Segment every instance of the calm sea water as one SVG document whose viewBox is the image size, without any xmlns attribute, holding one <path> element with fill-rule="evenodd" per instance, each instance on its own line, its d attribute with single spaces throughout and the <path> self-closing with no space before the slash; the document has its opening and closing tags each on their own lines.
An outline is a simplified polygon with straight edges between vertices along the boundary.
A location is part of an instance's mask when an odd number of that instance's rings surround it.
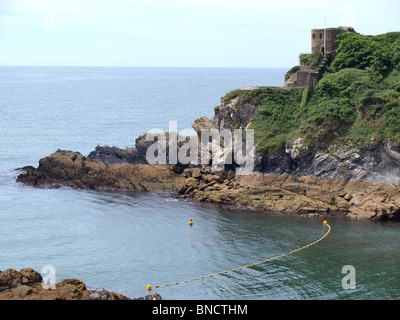
<svg viewBox="0 0 400 320">
<path fill-rule="evenodd" d="M 228 91 L 248 85 L 281 85 L 286 69 L 108 68 L 1 67 L 0 72 L 0 239 L 0 269 L 32 267 L 40 272 L 45 265 L 53 265 L 56 271 L 56 282 L 66 278 L 77 278 L 85 282 L 89 288 L 101 287 L 133 297 L 144 296 L 147 283 L 152 285 L 179 282 L 250 264 L 285 253 L 316 240 L 326 232 L 321 220 L 287 216 L 229 210 L 178 200 L 166 193 L 143 193 L 80 191 L 64 188 L 57 190 L 40 190 L 19 185 L 14 180 L 19 173 L 13 169 L 27 165 L 37 166 L 38 160 L 60 148 L 78 151 L 86 155 L 98 145 L 134 146 L 136 137 L 154 128 L 168 130 L 168 121 L 177 120 L 179 130 L 188 129 L 197 117 L 213 115 L 213 109 Z M 354 222 L 336 218 L 329 221 L 332 233 L 317 245 L 274 262 L 224 275 L 169 287 L 164 286 L 155 290 L 167 299 L 400 299 L 400 225 L 393 223 Z M 348 291 L 342 288 L 342 267 L 350 264 L 356 269 L 356 288 Z M 187 225 L 190 218 L 194 220 L 193 228 Z"/>
</svg>

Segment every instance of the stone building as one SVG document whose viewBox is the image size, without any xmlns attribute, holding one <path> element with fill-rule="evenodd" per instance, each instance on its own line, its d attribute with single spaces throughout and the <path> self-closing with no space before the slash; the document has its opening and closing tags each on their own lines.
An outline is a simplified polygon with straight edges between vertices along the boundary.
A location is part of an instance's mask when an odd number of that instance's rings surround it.
<svg viewBox="0 0 400 320">
<path fill-rule="evenodd" d="M 337 50 L 337 45 L 336 38 L 339 34 L 347 32 L 355 32 L 353 27 L 339 27 L 338 28 L 316 29 L 311 29 L 311 45 L 312 53 L 319 52 L 323 55 L 329 54 Z"/>
<path fill-rule="evenodd" d="M 339 34 L 347 32 L 355 32 L 353 27 L 337 27 L 339 28 L 311 29 L 311 55 L 318 53 L 321 53 L 319 62 L 322 62 L 325 67 L 335 58 L 338 45 L 337 46 L 336 38 Z M 282 87 L 309 87 L 310 89 L 314 88 L 317 83 L 321 78 L 324 71 L 324 67 L 314 68 L 310 68 L 306 65 L 304 65 L 300 62 L 301 70 L 291 75 L 289 79 L 285 83 Z"/>
</svg>

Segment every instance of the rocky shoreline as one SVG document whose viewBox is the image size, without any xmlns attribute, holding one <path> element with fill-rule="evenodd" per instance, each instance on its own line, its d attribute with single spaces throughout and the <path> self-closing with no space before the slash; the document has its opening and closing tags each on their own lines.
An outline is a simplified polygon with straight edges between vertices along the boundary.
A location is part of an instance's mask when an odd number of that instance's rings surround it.
<svg viewBox="0 0 400 320">
<path fill-rule="evenodd" d="M 210 170 L 190 169 L 185 169 L 182 175 L 186 178 L 184 188 L 179 191 L 183 198 L 190 198 L 202 202 L 207 202 L 229 206 L 236 208 L 266 211 L 274 211 L 282 213 L 296 213 L 301 215 L 325 217 L 335 215 L 344 216 L 351 219 L 366 219 L 380 221 L 400 219 L 400 187 L 381 183 L 312 178 L 314 177 L 297 177 L 290 175 L 278 175 L 254 173 L 250 175 L 234 176 L 233 171 L 222 174 L 211 174 Z"/>
<path fill-rule="evenodd" d="M 170 192 L 181 198 L 235 208 L 266 211 L 277 211 L 284 214 L 293 213 L 310 216 L 340 215 L 352 219 L 367 219 L 375 221 L 400 220 L 400 188 L 399 184 L 400 164 L 400 149 L 390 138 L 383 144 L 376 144 L 375 140 L 361 149 L 346 143 L 339 145 L 327 141 L 315 143 L 311 148 L 301 137 L 294 140 L 293 145 L 288 145 L 274 152 L 261 152 L 254 145 L 254 162 L 253 173 L 244 175 L 234 175 L 243 164 L 229 161 L 234 147 L 225 146 L 225 139 L 210 137 L 204 141 L 202 136 L 203 130 L 221 132 L 226 131 L 245 130 L 251 126 L 251 122 L 262 102 L 275 97 L 277 88 L 265 88 L 248 90 L 234 90 L 221 99 L 221 105 L 215 108 L 214 118 L 202 117 L 194 121 L 193 127 L 197 135 L 185 137 L 173 132 L 165 132 L 162 137 L 145 134 L 138 137 L 135 142 L 135 147 L 123 149 L 106 146 L 97 146 L 87 157 L 78 152 L 60 150 L 40 160 L 37 169 L 29 165 L 21 169 L 17 181 L 25 185 L 40 188 L 51 188 L 70 187 L 76 189 Z M 193 156 L 189 142 L 199 142 L 193 150 L 202 155 L 203 142 L 211 156 L 209 164 L 183 164 L 176 159 L 176 154 Z M 161 144 L 164 162 L 177 164 L 161 164 L 148 161 L 147 153 L 156 142 Z M 284 91 L 286 99 L 291 94 Z M 216 148 L 218 156 L 212 154 Z M 155 155 L 153 148 L 149 155 Z"/>
<path fill-rule="evenodd" d="M 119 293 L 110 292 L 102 288 L 91 290 L 87 289 L 85 283 L 76 279 L 65 279 L 57 283 L 54 288 L 43 286 L 43 281 L 42 276 L 38 272 L 31 268 L 24 268 L 19 271 L 14 269 L 10 269 L 0 272 L 0 300 L 162 300 L 161 295 L 154 293 L 141 297 L 132 299 Z"/>
<path fill-rule="evenodd" d="M 17 181 L 25 185 L 40 188 L 59 188 L 63 186 L 80 189 L 169 192 L 176 194 L 180 198 L 234 208 L 265 211 L 275 211 L 285 214 L 294 213 L 310 216 L 327 216 L 338 215 L 353 219 L 366 219 L 377 221 L 396 220 L 400 218 L 400 186 L 379 182 L 372 182 L 338 179 L 325 179 L 306 176 L 302 177 L 285 174 L 276 175 L 272 174 L 255 173 L 248 175 L 236 175 L 233 170 L 215 172 L 210 168 L 188 167 L 180 166 L 139 164 L 123 161 L 108 163 L 104 161 L 86 157 L 77 152 L 60 150 L 40 160 L 38 169 L 30 166 L 22 168 L 24 172 L 18 176 Z M 110 147 L 103 150 L 109 153 Z"/>
</svg>

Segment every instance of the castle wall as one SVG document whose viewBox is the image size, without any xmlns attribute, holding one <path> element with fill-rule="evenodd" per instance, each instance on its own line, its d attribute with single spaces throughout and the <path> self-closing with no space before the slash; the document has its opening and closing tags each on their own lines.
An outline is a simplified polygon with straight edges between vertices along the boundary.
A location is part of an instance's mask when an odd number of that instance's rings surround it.
<svg viewBox="0 0 400 320">
<path fill-rule="evenodd" d="M 329 53 L 335 51 L 337 48 L 336 37 L 340 34 L 346 32 L 354 32 L 354 29 L 350 27 L 340 27 L 338 28 L 326 28 L 326 47 L 325 49 L 324 33 L 324 29 L 315 29 L 311 30 L 311 41 L 312 53 L 317 52 L 322 52 L 323 47 L 323 53 Z"/>
<path fill-rule="evenodd" d="M 313 71 L 298 71 L 297 74 L 297 78 L 295 84 L 296 87 L 307 87 L 312 88 L 316 85 L 320 78 L 321 77 L 319 72 Z"/>
<path fill-rule="evenodd" d="M 325 63 L 333 61 L 336 55 L 337 46 L 336 38 L 339 34 L 347 32 L 355 32 L 352 27 L 337 27 L 339 28 L 316 29 L 311 29 L 311 41 L 312 53 L 319 52 L 323 53 L 325 55 L 324 59 Z M 314 88 L 322 76 L 322 72 L 307 70 L 302 70 L 305 68 L 301 65 L 301 70 L 291 75 L 289 79 L 285 82 L 284 87 L 309 87 L 310 89 Z M 325 34 L 326 36 L 326 42 L 325 39 Z"/>
<path fill-rule="evenodd" d="M 312 49 L 312 53 L 319 52 L 321 51 L 321 49 L 324 45 L 324 29 L 313 29 L 311 32 L 311 39 Z"/>
</svg>

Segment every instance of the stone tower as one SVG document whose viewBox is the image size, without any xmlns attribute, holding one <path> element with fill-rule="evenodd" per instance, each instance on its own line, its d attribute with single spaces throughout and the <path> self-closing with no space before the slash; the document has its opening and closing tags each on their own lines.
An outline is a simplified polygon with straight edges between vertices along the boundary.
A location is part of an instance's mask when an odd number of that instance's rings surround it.
<svg viewBox="0 0 400 320">
<path fill-rule="evenodd" d="M 338 28 L 316 29 L 311 29 L 311 41 L 312 53 L 320 52 L 324 55 L 329 54 L 336 51 L 337 47 L 336 38 L 339 34 L 347 32 L 355 32 L 353 27 L 339 27 Z"/>
<path fill-rule="evenodd" d="M 338 46 L 336 40 L 336 38 L 339 34 L 349 32 L 355 33 L 354 28 L 350 27 L 337 27 L 339 28 L 311 29 L 311 46 L 312 54 L 303 54 L 300 56 L 313 56 L 311 55 L 319 52 L 322 54 L 319 59 L 319 67 L 311 69 L 307 64 L 302 64 L 301 60 L 300 62 L 299 70 L 291 74 L 288 80 L 284 83 L 283 87 L 308 87 L 312 90 L 321 78 L 328 65 L 334 60 Z"/>
</svg>

